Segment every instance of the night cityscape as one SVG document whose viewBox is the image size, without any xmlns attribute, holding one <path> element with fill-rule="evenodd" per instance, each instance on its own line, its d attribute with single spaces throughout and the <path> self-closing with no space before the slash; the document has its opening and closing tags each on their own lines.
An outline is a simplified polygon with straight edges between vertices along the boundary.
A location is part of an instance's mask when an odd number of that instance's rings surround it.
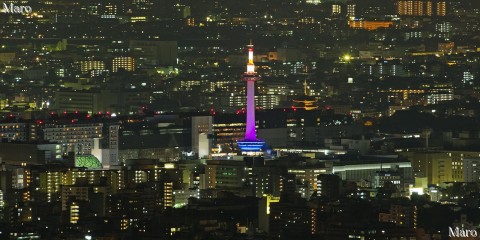
<svg viewBox="0 0 480 240">
<path fill-rule="evenodd" d="M 480 0 L 27 0 L 4 0 L 0 5 L 0 239 L 38 239 L 113 240 L 117 239 L 206 240 L 335 240 L 350 239 L 373 240 L 409 240 L 480 239 L 480 134 Z"/>
</svg>

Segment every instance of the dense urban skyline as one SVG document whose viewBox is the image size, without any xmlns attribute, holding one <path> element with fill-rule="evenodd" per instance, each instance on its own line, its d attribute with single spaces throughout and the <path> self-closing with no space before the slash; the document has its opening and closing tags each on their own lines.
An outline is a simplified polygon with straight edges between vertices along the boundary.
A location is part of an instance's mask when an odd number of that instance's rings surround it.
<svg viewBox="0 0 480 240">
<path fill-rule="evenodd" d="M 9 0 L 0 3 L 0 239 L 326 239 L 475 239 L 480 222 L 480 0 L 105 0 L 23 1 Z"/>
</svg>

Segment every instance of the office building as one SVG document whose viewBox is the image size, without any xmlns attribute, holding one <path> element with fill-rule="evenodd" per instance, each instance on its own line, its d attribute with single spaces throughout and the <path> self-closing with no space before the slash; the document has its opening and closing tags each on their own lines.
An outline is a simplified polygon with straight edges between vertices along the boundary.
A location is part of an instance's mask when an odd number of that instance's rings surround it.
<svg viewBox="0 0 480 240">
<path fill-rule="evenodd" d="M 135 40 L 131 40 L 129 46 L 133 56 L 138 64 L 139 67 L 148 66 L 173 66 L 177 65 L 178 52 L 177 45 L 177 41 L 153 41 Z"/>
<path fill-rule="evenodd" d="M 207 188 L 212 189 L 230 189 L 243 188 L 246 182 L 247 174 L 245 163 L 243 161 L 229 160 L 208 160 L 205 169 L 205 177 L 208 183 Z"/>
<path fill-rule="evenodd" d="M 213 130 L 213 116 L 193 116 L 192 119 L 192 148 L 193 154 L 197 155 L 200 158 L 208 157 L 211 153 L 212 146 Z"/>
<path fill-rule="evenodd" d="M 280 239 L 290 239 L 297 238 L 304 239 L 311 235 L 315 234 L 317 231 L 317 210 L 307 205 L 306 200 L 295 194 L 286 194 L 281 197 L 279 202 L 270 202 L 270 207 L 269 230 L 270 235 Z"/>
<path fill-rule="evenodd" d="M 397 10 L 397 14 L 404 16 L 420 16 L 424 17 L 429 16 L 446 16 L 446 11 L 447 5 L 445 0 L 400 0 L 396 2 Z"/>
<path fill-rule="evenodd" d="M 333 200 L 337 199 L 340 195 L 341 178 L 337 175 L 333 174 L 319 174 L 317 178 L 317 196 L 323 196 Z"/>
<path fill-rule="evenodd" d="M 114 57 L 112 61 L 112 72 L 117 72 L 120 70 L 118 69 L 123 69 L 127 71 L 135 71 L 136 63 L 134 58 L 132 57 Z"/>
</svg>

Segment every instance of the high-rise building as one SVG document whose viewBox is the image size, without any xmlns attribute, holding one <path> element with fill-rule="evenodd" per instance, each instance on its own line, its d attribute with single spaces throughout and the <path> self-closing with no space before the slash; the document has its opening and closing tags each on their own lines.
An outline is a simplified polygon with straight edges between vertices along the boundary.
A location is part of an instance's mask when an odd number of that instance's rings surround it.
<svg viewBox="0 0 480 240">
<path fill-rule="evenodd" d="M 173 66 L 177 64 L 178 52 L 177 41 L 152 41 L 136 40 L 132 40 L 129 44 L 132 53 L 139 67 L 150 65 L 151 66 Z"/>
<path fill-rule="evenodd" d="M 446 4 L 445 0 L 400 0 L 396 2 L 397 12 L 399 15 L 410 16 L 446 16 Z"/>
<path fill-rule="evenodd" d="M 198 154 L 198 157 L 201 158 L 207 156 L 211 153 L 212 141 L 211 137 L 210 137 L 213 133 L 213 116 L 196 116 L 192 118 L 192 150 L 194 154 Z"/>
<path fill-rule="evenodd" d="M 317 195 L 320 196 L 324 196 L 335 200 L 336 198 L 337 200 L 340 195 L 341 178 L 337 175 L 333 174 L 321 174 L 317 176 Z"/>
<path fill-rule="evenodd" d="M 301 197 L 308 199 L 313 193 L 313 192 L 318 190 L 317 186 L 318 182 L 317 178 L 321 174 L 328 174 L 332 170 L 322 165 L 318 166 L 298 167 L 288 168 L 288 174 L 292 174 L 295 175 L 297 186 L 297 192 L 300 193 Z"/>
<path fill-rule="evenodd" d="M 118 154 L 118 136 L 114 136 L 113 138 L 109 139 L 110 143 L 105 143 L 106 139 L 94 138 L 94 142 L 93 147 L 91 152 L 93 156 L 94 156 L 99 160 L 102 165 L 103 168 L 109 168 L 113 166 L 117 166 L 121 163 L 119 163 Z M 114 126 L 111 126 L 110 132 L 114 135 L 118 133 L 118 128 L 116 132 L 112 132 L 112 127 Z"/>
<path fill-rule="evenodd" d="M 55 101 L 54 108 L 63 111 L 69 111 L 67 112 L 75 111 L 92 113 L 101 112 L 109 112 L 119 114 L 123 114 L 131 112 L 131 114 L 149 101 L 149 96 L 147 92 L 143 91 L 115 91 L 106 90 L 98 91 L 83 91 L 64 90 L 55 92 Z"/>
<path fill-rule="evenodd" d="M 342 9 L 341 5 L 337 4 L 332 4 L 332 15 L 336 15 L 341 14 L 342 10 Z"/>
<path fill-rule="evenodd" d="M 163 205 L 165 209 L 173 207 L 173 182 L 164 182 L 163 185 Z"/>
<path fill-rule="evenodd" d="M 439 16 L 446 16 L 447 14 L 447 6 L 446 1 L 442 0 L 444 1 L 439 1 L 435 3 L 436 11 L 436 15 Z"/>
<path fill-rule="evenodd" d="M 188 18 L 191 16 L 191 10 L 190 6 L 187 6 L 178 4 L 174 6 L 174 17 L 183 19 Z"/>
<path fill-rule="evenodd" d="M 347 17 L 351 18 L 355 18 L 356 14 L 356 4 L 352 3 L 351 3 L 347 5 Z"/>
<path fill-rule="evenodd" d="M 112 61 L 112 71 L 115 72 L 122 68 L 126 70 L 127 71 L 134 71 L 135 69 L 135 61 L 133 57 L 115 57 Z"/>
<path fill-rule="evenodd" d="M 437 152 L 405 152 L 401 154 L 408 157 L 411 162 L 413 170 L 417 176 L 422 176 L 427 178 L 427 184 L 438 184 L 446 182 L 461 182 L 472 179 L 473 173 L 468 172 L 474 170 L 473 161 L 467 162 L 467 169 L 464 168 L 465 159 L 473 159 L 478 158 L 480 152 L 456 151 L 439 151 Z M 466 180 L 465 174 L 469 174 L 468 175 Z"/>
<path fill-rule="evenodd" d="M 463 73 L 463 77 L 462 81 L 465 85 L 466 84 L 472 85 L 475 78 L 474 74 L 470 71 L 466 71 Z"/>
<path fill-rule="evenodd" d="M 131 10 L 135 13 L 142 13 L 147 11 L 147 12 L 152 10 L 154 6 L 154 1 L 148 0 L 133 0 L 131 4 L 133 9 Z"/>
<path fill-rule="evenodd" d="M 306 0 L 307 5 L 308 4 L 312 4 L 317 5 L 321 3 L 321 1 L 319 0 Z"/>
<path fill-rule="evenodd" d="M 31 171 L 31 169 L 22 167 L 21 167 L 14 169 L 12 172 L 12 187 L 15 189 L 25 189 L 29 187 L 32 182 Z"/>
<path fill-rule="evenodd" d="M 260 76 L 255 72 L 255 66 L 253 60 L 253 45 L 249 45 L 248 61 L 247 66 L 247 71 L 242 75 L 242 80 L 247 82 L 247 105 L 246 107 L 247 111 L 245 137 L 243 140 L 237 141 L 237 143 L 242 152 L 257 152 L 261 151 L 264 146 L 265 142 L 261 140 L 257 139 L 256 131 L 255 110 L 255 81 L 260 80 Z"/>
<path fill-rule="evenodd" d="M 65 211 L 72 205 L 71 200 L 80 201 L 87 201 L 91 200 L 92 196 L 97 193 L 106 193 L 110 194 L 112 189 L 108 186 L 97 186 L 78 184 L 80 185 L 61 185 L 61 196 L 62 210 Z"/>
<path fill-rule="evenodd" d="M 430 104 L 437 104 L 442 101 L 449 101 L 453 100 L 453 96 L 454 96 L 452 87 L 450 86 L 441 86 L 437 87 L 433 87 L 428 90 L 427 97 L 427 103 Z"/>
<path fill-rule="evenodd" d="M 251 180 L 251 184 L 254 189 L 255 196 L 261 198 L 265 196 L 266 194 L 275 197 L 280 197 L 282 189 L 282 185 L 283 172 L 277 168 L 273 167 L 265 166 L 253 166 L 250 176 Z M 254 160 L 254 162 L 261 162 L 261 161 Z"/>
<path fill-rule="evenodd" d="M 85 74 L 93 70 L 105 70 L 105 64 L 103 61 L 97 60 L 86 60 L 84 61 L 80 61 L 81 68 L 81 72 L 84 74 Z"/>
<path fill-rule="evenodd" d="M 415 228 L 417 224 L 417 207 L 414 205 L 407 202 L 391 204 L 389 213 L 379 213 L 379 222 L 391 222 L 398 226 L 411 227 Z"/>
<path fill-rule="evenodd" d="M 476 157 L 472 157 L 470 158 L 465 158 L 464 161 L 463 165 L 464 177 L 464 181 L 467 182 L 478 182 L 480 179 L 480 158 Z"/>
<path fill-rule="evenodd" d="M 317 210 L 307 205 L 306 200 L 295 194 L 283 194 L 281 197 L 279 202 L 270 202 L 269 227 L 269 233 L 279 239 L 308 239 L 309 237 L 317 232 Z"/>
<path fill-rule="evenodd" d="M 62 145 L 63 151 L 61 152 L 66 153 L 72 151 L 81 154 L 90 154 L 94 146 L 94 138 L 100 138 L 104 137 L 105 141 L 106 141 L 105 148 L 118 149 L 118 126 L 112 125 L 107 126 L 101 123 L 90 123 L 88 124 L 67 124 L 69 125 L 51 124 L 45 126 L 44 133 L 44 140 L 57 143 Z"/>
<path fill-rule="evenodd" d="M 259 204 L 259 228 L 264 231 L 267 232 L 269 231 L 269 224 L 270 208 L 270 204 L 273 203 L 277 203 L 280 201 L 280 197 L 275 197 L 271 195 L 265 195 L 260 199 Z"/>
<path fill-rule="evenodd" d="M 216 160 L 208 160 L 205 169 L 205 174 L 208 181 L 208 188 L 213 189 L 228 189 L 243 188 L 247 174 L 244 161 Z"/>
<path fill-rule="evenodd" d="M 33 142 L 38 140 L 38 124 L 34 122 L 26 123 L 20 123 L 16 122 L 12 123 L 7 122 L 5 123 L 0 123 L 0 139 L 4 142 L 13 142 L 11 141 L 20 142 Z"/>
</svg>

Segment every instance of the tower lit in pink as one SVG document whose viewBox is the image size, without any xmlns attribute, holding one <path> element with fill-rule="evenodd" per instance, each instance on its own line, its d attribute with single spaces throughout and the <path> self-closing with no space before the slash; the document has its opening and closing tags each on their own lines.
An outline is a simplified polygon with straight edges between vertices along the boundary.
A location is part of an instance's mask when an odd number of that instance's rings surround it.
<svg viewBox="0 0 480 240">
<path fill-rule="evenodd" d="M 250 151 L 261 151 L 264 145 L 264 141 L 257 139 L 256 131 L 255 110 L 256 109 L 255 102 L 255 81 L 259 81 L 261 77 L 255 72 L 255 67 L 253 57 L 253 45 L 248 45 L 248 57 L 247 70 L 242 76 L 242 80 L 247 82 L 247 92 L 246 111 L 246 126 L 245 135 L 244 139 L 237 142 L 241 150 L 246 152 Z"/>
</svg>

